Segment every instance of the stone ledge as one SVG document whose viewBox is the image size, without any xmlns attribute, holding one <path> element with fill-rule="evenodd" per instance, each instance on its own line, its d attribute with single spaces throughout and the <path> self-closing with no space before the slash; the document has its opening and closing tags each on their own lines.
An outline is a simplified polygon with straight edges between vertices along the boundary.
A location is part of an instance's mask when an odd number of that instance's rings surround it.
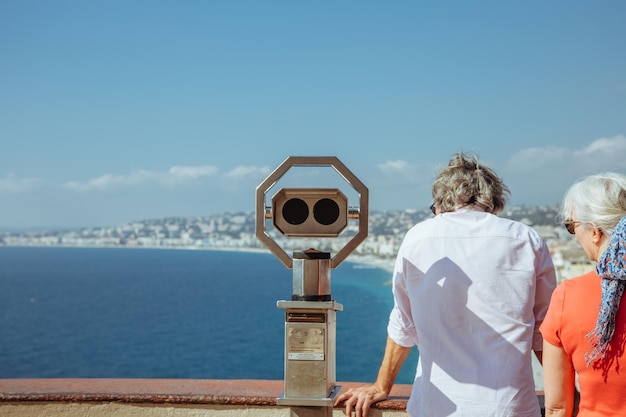
<svg viewBox="0 0 626 417">
<path fill-rule="evenodd" d="M 189 404 L 213 404 L 249 406 L 276 406 L 276 398 L 282 393 L 284 385 L 282 380 L 210 380 L 188 379 L 0 379 L 0 402 L 105 402 Z M 388 400 L 374 404 L 373 408 L 384 410 L 405 410 L 412 385 L 397 384 L 393 389 Z M 342 391 L 365 384 L 359 382 L 338 382 Z"/>
</svg>

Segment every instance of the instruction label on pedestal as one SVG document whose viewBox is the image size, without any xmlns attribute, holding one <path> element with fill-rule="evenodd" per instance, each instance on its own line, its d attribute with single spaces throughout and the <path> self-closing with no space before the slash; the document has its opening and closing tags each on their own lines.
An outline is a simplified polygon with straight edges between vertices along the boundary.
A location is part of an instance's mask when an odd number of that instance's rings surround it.
<svg viewBox="0 0 626 417">
<path fill-rule="evenodd" d="M 287 338 L 287 359 L 292 360 L 315 361 L 323 361 L 325 358 L 325 328 L 316 326 L 315 327 L 303 325 L 290 324 L 288 327 Z"/>
</svg>

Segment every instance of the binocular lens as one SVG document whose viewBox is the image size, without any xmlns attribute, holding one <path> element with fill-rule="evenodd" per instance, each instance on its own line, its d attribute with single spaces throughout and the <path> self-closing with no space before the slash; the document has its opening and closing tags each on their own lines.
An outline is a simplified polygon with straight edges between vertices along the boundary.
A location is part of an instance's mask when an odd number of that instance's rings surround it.
<svg viewBox="0 0 626 417">
<path fill-rule="evenodd" d="M 319 223 L 323 225 L 329 225 L 335 223 L 339 217 L 340 211 L 339 205 L 335 201 L 331 199 L 325 198 L 316 202 L 313 209 L 313 213 L 315 220 Z"/>
<path fill-rule="evenodd" d="M 294 225 L 298 225 L 303 223 L 308 219 L 309 209 L 307 204 L 304 200 L 297 198 L 292 198 L 285 202 L 282 209 L 282 213 L 283 217 L 289 224 Z"/>
</svg>

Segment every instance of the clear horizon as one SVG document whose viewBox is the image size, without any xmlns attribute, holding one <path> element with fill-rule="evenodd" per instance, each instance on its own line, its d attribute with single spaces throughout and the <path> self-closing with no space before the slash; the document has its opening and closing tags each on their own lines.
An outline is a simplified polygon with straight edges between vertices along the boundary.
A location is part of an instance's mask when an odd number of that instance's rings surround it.
<svg viewBox="0 0 626 417">
<path fill-rule="evenodd" d="M 462 151 L 476 152 L 484 163 L 495 169 L 511 189 L 511 205 L 558 205 L 568 186 L 581 176 L 605 170 L 626 171 L 626 55 L 624 51 L 626 2 L 611 0 L 598 4 L 581 1 L 503 3 L 494 0 L 471 2 L 329 2 L 250 1 L 216 2 L 113 1 L 101 3 L 70 0 L 47 2 L 29 1 L 0 3 L 0 183 L 0 229 L 41 227 L 68 228 L 120 225 L 138 219 L 202 216 L 255 208 L 255 188 L 289 156 L 337 156 L 369 189 L 370 211 L 420 209 L 429 207 L 431 180 L 452 154 Z M 294 183 L 317 186 L 317 171 L 294 175 Z"/>
</svg>

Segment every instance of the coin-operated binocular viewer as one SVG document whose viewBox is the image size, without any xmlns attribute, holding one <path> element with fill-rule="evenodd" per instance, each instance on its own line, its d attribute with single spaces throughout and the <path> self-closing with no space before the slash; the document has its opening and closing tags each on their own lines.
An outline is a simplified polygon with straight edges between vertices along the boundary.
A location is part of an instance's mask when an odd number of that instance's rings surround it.
<svg viewBox="0 0 626 417">
<path fill-rule="evenodd" d="M 334 397 L 341 387 L 336 386 L 336 313 L 344 308 L 333 299 L 331 294 L 330 271 L 338 266 L 368 235 L 368 189 L 335 157 L 289 157 L 256 188 L 256 236 L 287 268 L 293 270 L 293 290 L 291 300 L 277 301 L 277 307 L 285 309 L 285 324 L 284 393 L 276 400 L 279 405 L 291 406 L 292 415 L 302 417 L 315 415 L 332 416 Z M 292 166 L 331 167 L 359 194 L 359 207 L 351 208 L 345 195 L 339 188 L 283 188 L 274 194 L 268 207 L 265 198 L 266 194 Z M 335 255 L 312 248 L 293 252 L 293 258 L 267 233 L 266 225 L 270 220 L 277 231 L 289 238 L 338 238 L 347 228 L 350 220 L 358 220 L 358 231 Z"/>
</svg>

